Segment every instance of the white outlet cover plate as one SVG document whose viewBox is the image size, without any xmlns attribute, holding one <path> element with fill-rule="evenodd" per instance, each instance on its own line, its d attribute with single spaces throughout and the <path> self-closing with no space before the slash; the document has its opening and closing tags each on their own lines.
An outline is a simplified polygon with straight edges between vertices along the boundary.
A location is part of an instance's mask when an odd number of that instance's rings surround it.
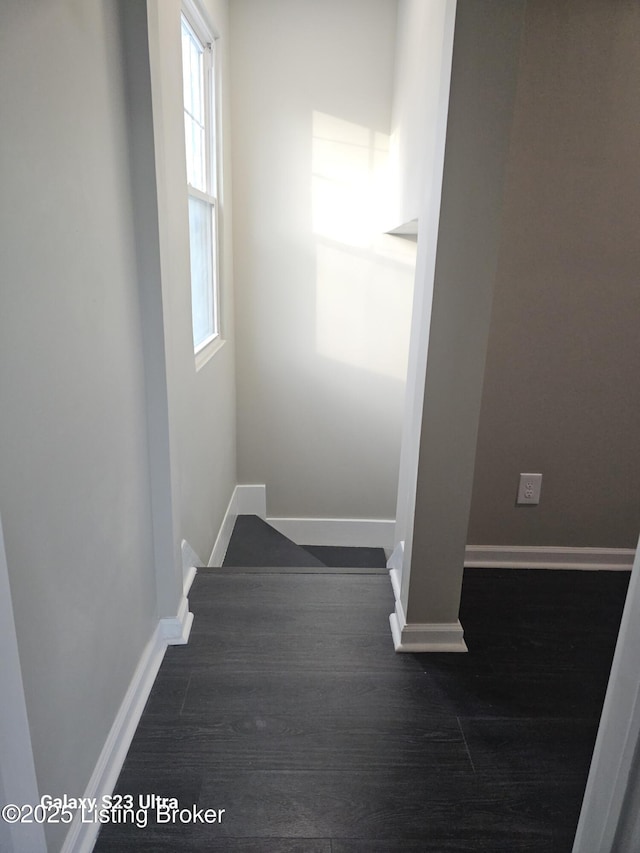
<svg viewBox="0 0 640 853">
<path fill-rule="evenodd" d="M 539 504 L 541 491 L 542 477 L 542 473 L 521 473 L 520 478 L 517 499 L 517 504 L 522 505 L 534 505 Z"/>
</svg>

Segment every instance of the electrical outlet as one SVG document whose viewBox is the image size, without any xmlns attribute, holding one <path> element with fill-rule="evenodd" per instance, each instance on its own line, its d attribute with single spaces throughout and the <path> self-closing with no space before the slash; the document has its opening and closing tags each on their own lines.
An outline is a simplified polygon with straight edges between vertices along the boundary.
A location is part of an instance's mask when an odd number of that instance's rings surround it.
<svg viewBox="0 0 640 853">
<path fill-rule="evenodd" d="M 539 504 L 540 500 L 542 477 L 542 473 L 521 473 L 520 478 L 517 499 L 517 504 L 523 504 L 534 505 Z"/>
</svg>

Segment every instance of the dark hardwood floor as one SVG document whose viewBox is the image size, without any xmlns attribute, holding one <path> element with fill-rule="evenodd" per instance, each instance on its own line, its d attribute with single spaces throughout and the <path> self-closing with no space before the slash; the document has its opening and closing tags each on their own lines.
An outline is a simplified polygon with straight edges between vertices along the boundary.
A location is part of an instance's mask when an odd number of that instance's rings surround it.
<svg viewBox="0 0 640 853">
<path fill-rule="evenodd" d="M 466 655 L 396 655 L 387 622 L 394 600 L 387 575 L 308 567 L 305 571 L 200 570 L 189 597 L 195 620 L 189 645 L 169 648 L 118 782 L 118 792 L 176 797 L 182 807 L 226 809 L 220 824 L 208 825 L 105 825 L 94 849 L 103 853 L 205 851 L 231 853 L 570 853 L 628 581 L 627 573 L 466 570 L 461 615 L 470 652 Z"/>
</svg>

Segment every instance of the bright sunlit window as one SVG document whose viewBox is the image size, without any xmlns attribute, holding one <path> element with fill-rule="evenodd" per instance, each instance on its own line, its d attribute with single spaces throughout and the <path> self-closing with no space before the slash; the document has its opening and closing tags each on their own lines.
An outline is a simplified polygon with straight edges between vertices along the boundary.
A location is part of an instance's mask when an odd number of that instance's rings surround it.
<svg viewBox="0 0 640 853">
<path fill-rule="evenodd" d="M 189 5 L 183 6 L 181 22 L 182 38 L 183 90 L 189 220 L 192 312 L 194 353 L 199 353 L 220 335 L 219 310 L 218 251 L 216 157 L 216 132 L 214 39 L 196 8 Z"/>
</svg>

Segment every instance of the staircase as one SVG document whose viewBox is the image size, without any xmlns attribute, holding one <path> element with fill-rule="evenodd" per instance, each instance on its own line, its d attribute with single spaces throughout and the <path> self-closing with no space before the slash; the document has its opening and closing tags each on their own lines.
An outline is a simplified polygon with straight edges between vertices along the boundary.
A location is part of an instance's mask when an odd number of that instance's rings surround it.
<svg viewBox="0 0 640 853">
<path fill-rule="evenodd" d="M 319 573 L 338 570 L 359 570 L 386 572 L 386 558 L 383 548 L 298 545 L 256 515 L 239 515 L 236 521 L 227 552 L 223 564 L 223 568 L 292 568 L 310 570 L 315 570 Z"/>
</svg>

